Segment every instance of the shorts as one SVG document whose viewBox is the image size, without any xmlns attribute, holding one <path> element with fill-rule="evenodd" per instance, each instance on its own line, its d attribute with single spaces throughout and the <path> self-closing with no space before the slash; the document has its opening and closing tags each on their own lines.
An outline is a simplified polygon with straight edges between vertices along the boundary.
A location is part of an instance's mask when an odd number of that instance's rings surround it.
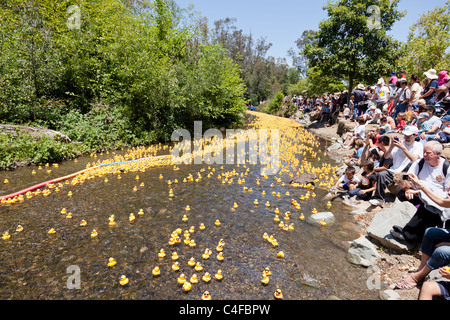
<svg viewBox="0 0 450 320">
<path fill-rule="evenodd" d="M 438 281 L 437 283 L 441 291 L 442 297 L 446 300 L 450 300 L 450 281 Z"/>
</svg>

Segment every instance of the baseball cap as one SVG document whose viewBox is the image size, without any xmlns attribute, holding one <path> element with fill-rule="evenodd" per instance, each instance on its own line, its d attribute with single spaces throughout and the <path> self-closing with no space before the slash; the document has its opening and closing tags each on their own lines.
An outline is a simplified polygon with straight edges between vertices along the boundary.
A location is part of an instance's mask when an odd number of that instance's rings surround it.
<svg viewBox="0 0 450 320">
<path fill-rule="evenodd" d="M 419 114 L 418 117 L 419 118 L 427 118 L 428 119 L 429 118 L 429 114 L 427 112 L 423 112 Z"/>
<path fill-rule="evenodd" d="M 443 121 L 450 121 L 450 115 L 447 115 L 443 117 L 442 120 Z"/>
<path fill-rule="evenodd" d="M 405 126 L 405 127 L 403 131 L 403 135 L 408 136 L 415 135 L 413 134 L 417 135 L 418 133 L 418 128 L 414 126 Z"/>
</svg>

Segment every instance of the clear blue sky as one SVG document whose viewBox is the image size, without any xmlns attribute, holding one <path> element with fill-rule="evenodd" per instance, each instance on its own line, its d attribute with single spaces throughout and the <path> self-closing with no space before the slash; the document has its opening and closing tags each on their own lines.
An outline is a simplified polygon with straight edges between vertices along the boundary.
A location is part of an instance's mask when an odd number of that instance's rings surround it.
<svg viewBox="0 0 450 320">
<path fill-rule="evenodd" d="M 269 0 L 175 0 L 182 8 L 186 8 L 190 4 L 194 4 L 194 10 L 207 17 L 210 25 L 217 20 L 227 18 L 237 18 L 236 27 L 243 30 L 247 34 L 251 34 L 255 38 L 265 37 L 267 43 L 273 43 L 268 55 L 275 57 L 287 57 L 287 51 L 291 48 L 296 49 L 295 40 L 299 38 L 304 30 L 317 30 L 320 21 L 326 19 L 326 13 L 322 8 L 328 0 Z M 407 11 L 407 15 L 395 24 L 390 34 L 400 41 L 406 41 L 409 28 L 424 12 L 445 4 L 445 0 L 400 0 L 399 9 Z M 288 58 L 288 63 L 292 62 Z"/>
</svg>

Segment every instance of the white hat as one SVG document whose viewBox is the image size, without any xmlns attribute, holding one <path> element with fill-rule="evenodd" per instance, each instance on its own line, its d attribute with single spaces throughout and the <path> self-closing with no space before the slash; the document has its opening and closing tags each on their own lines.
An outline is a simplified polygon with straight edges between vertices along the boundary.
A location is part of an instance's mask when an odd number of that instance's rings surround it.
<svg viewBox="0 0 450 320">
<path fill-rule="evenodd" d="M 418 134 L 418 128 L 415 126 L 405 126 L 404 130 L 403 131 L 403 135 L 407 136 L 416 135 Z"/>
<path fill-rule="evenodd" d="M 363 90 L 365 89 L 365 86 L 362 84 L 358 84 L 357 87 L 358 89 Z"/>
<path fill-rule="evenodd" d="M 432 79 L 437 79 L 439 78 L 435 69 L 431 69 L 426 72 L 424 72 L 424 75 L 428 78 L 434 80 Z"/>
<path fill-rule="evenodd" d="M 377 84 L 380 85 L 380 84 L 384 84 L 385 82 L 383 78 L 382 78 L 378 79 L 378 80 Z"/>
</svg>

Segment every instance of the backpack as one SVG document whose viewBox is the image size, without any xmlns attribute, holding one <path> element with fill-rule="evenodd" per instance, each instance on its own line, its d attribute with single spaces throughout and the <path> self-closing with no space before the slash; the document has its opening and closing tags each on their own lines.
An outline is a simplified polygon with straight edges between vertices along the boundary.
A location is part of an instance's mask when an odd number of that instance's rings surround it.
<svg viewBox="0 0 450 320">
<path fill-rule="evenodd" d="M 448 169 L 450 166 L 450 161 L 444 158 L 442 158 L 446 160 L 445 161 L 443 167 L 443 171 L 444 177 L 446 177 L 448 170 Z M 422 158 L 419 162 L 418 164 L 419 168 L 417 176 L 419 175 L 425 163 L 425 160 Z"/>
</svg>

